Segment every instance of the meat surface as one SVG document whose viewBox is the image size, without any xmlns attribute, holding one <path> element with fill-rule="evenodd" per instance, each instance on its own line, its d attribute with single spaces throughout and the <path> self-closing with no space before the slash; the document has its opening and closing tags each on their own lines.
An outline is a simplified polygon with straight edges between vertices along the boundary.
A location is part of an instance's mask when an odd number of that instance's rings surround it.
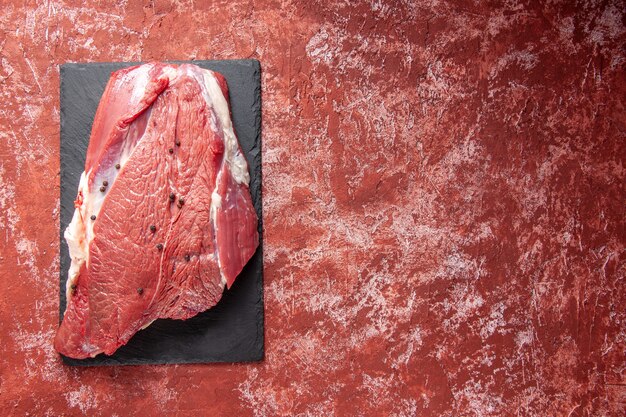
<svg viewBox="0 0 626 417">
<path fill-rule="evenodd" d="M 87 358 L 102 353 L 109 355 L 126 343 L 138 331 L 160 318 L 187 319 L 214 306 L 220 300 L 225 286 L 229 288 L 258 246 L 257 217 L 250 196 L 248 167 L 234 132 L 230 115 L 227 83 L 221 74 L 187 64 L 150 63 L 114 72 L 106 87 L 94 119 L 84 170 L 80 180 L 73 218 L 65 233 L 72 261 L 66 286 L 67 304 L 63 320 L 53 343 L 57 351 L 71 358 Z"/>
</svg>

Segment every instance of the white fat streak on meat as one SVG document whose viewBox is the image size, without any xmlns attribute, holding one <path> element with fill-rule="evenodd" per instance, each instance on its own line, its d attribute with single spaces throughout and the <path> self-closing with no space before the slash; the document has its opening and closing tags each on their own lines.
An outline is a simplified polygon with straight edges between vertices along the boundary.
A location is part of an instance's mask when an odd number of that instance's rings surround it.
<svg viewBox="0 0 626 417">
<path fill-rule="evenodd" d="M 87 234 L 85 229 L 86 225 L 86 205 L 83 197 L 83 204 L 76 208 L 72 220 L 64 232 L 64 236 L 68 245 L 71 263 L 68 273 L 68 278 L 66 284 L 66 293 L 69 293 L 70 287 L 75 283 L 81 268 L 88 258 Z M 80 179 L 78 193 L 84 196 L 88 195 L 87 174 L 83 172 Z"/>
<path fill-rule="evenodd" d="M 138 67 L 132 71 L 134 74 L 139 73 L 139 75 L 135 77 L 135 81 L 132 85 L 133 89 L 131 95 L 130 101 L 135 103 L 139 102 L 144 95 L 147 86 L 151 78 L 149 75 L 150 71 L 154 68 L 154 64 L 150 64 L 146 65 L 142 65 Z M 126 73 L 122 79 L 121 84 L 128 85 L 130 76 L 129 78 L 128 74 L 130 73 Z"/>
<path fill-rule="evenodd" d="M 228 103 L 212 71 L 206 70 L 203 71 L 205 86 L 207 87 L 213 102 L 214 108 L 220 120 L 224 135 L 224 143 L 225 147 L 224 154 L 224 163 L 228 164 L 233 177 L 238 184 L 244 184 L 248 185 L 250 180 L 247 163 L 244 157 L 240 152 L 237 140 L 233 128 Z"/>
</svg>

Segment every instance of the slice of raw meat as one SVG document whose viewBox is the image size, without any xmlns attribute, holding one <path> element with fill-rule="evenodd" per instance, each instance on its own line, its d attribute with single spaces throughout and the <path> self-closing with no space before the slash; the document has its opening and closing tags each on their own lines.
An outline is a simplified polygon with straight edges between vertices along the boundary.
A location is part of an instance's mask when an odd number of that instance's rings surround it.
<svg viewBox="0 0 626 417">
<path fill-rule="evenodd" d="M 151 63 L 118 71 L 112 74 L 99 105 L 94 121 L 72 220 L 65 233 L 72 261 L 67 280 L 67 304 L 63 320 L 54 340 L 55 350 L 71 358 L 90 358 L 100 353 L 111 354 L 137 332 L 159 318 L 187 319 L 212 307 L 220 300 L 225 285 L 229 288 L 258 246 L 257 217 L 250 197 L 248 166 L 240 148 L 231 123 L 226 80 L 220 74 L 188 64 L 178 65 Z"/>
</svg>

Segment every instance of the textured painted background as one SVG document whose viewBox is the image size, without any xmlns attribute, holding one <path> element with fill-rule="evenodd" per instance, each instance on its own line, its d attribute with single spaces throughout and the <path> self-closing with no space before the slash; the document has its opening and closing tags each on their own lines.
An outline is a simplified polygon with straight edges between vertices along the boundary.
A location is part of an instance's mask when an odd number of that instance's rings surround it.
<svg viewBox="0 0 626 417">
<path fill-rule="evenodd" d="M 488 6 L 463 1 L 269 1 L 121 1 L 109 8 L 102 1 L 3 1 L 0 10 L 0 415 L 73 415 L 106 416 L 147 415 L 152 408 L 172 416 L 240 415 L 543 416 L 621 415 L 626 404 L 625 243 L 626 70 L 624 1 L 493 2 Z M 257 57 L 263 65 L 263 121 L 266 308 L 266 360 L 256 364 L 78 369 L 63 366 L 50 345 L 58 320 L 59 64 L 66 62 Z"/>
</svg>

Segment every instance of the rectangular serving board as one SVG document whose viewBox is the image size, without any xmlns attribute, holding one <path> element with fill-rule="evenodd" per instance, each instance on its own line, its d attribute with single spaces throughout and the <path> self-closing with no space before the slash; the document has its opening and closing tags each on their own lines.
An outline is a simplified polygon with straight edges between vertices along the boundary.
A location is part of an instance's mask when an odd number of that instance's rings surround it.
<svg viewBox="0 0 626 417">
<path fill-rule="evenodd" d="M 129 342 L 110 356 L 100 355 L 94 358 L 79 360 L 63 357 L 65 364 L 82 366 L 160 364 L 262 361 L 264 354 L 264 333 L 261 174 L 261 92 L 260 63 L 255 60 L 223 60 L 219 61 L 192 61 L 195 65 L 222 73 L 228 81 L 232 114 L 235 130 L 249 165 L 251 177 L 250 187 L 253 203 L 258 215 L 260 242 L 258 249 L 230 289 L 225 291 L 223 297 L 215 307 L 188 320 L 157 320 L 147 328 L 138 332 Z M 84 167 L 84 162 L 94 115 L 111 72 L 140 63 L 67 63 L 60 67 L 60 171 L 61 176 L 60 205 L 61 209 L 60 232 L 60 315 L 62 320 L 66 300 L 65 287 L 70 259 L 63 233 L 72 218 L 79 179 Z"/>
</svg>

